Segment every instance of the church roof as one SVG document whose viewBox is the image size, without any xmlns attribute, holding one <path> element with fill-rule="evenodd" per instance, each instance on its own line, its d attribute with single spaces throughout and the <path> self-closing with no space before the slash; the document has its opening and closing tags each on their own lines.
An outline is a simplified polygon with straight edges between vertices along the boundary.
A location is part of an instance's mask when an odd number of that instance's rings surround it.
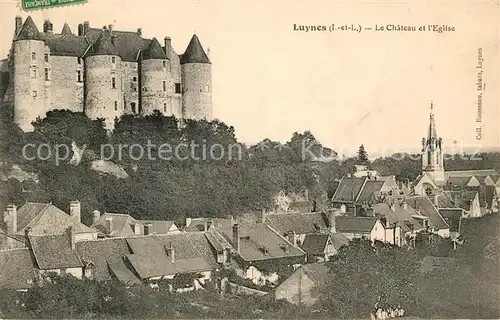
<svg viewBox="0 0 500 320">
<path fill-rule="evenodd" d="M 181 65 L 189 63 L 196 63 L 211 64 L 211 63 L 202 46 L 198 38 L 195 33 L 191 39 L 184 53 L 181 57 L 181 62 L 180 60 Z"/>
<path fill-rule="evenodd" d="M 427 139 L 429 140 L 436 139 L 436 140 L 438 139 L 435 121 L 434 118 L 433 108 L 433 104 L 431 103 L 430 121 L 428 131 Z"/>
<path fill-rule="evenodd" d="M 103 30 L 99 36 L 99 37 L 93 46 L 93 51 L 89 54 L 92 55 L 119 55 L 117 50 L 112 41 L 112 37 L 110 32 L 106 30 Z"/>
<path fill-rule="evenodd" d="M 153 59 L 168 59 L 168 58 L 165 53 L 157 39 L 158 38 L 153 38 L 150 43 L 148 47 L 143 53 L 143 58 L 144 60 Z"/>
<path fill-rule="evenodd" d="M 28 17 L 25 21 L 19 33 L 15 39 L 15 41 L 20 40 L 36 40 L 43 41 L 43 39 L 42 35 L 37 28 L 31 16 L 28 16 Z"/>
<path fill-rule="evenodd" d="M 62 30 L 61 34 L 64 35 L 73 35 L 73 34 L 68 24 L 66 23 L 65 23 Z"/>
</svg>

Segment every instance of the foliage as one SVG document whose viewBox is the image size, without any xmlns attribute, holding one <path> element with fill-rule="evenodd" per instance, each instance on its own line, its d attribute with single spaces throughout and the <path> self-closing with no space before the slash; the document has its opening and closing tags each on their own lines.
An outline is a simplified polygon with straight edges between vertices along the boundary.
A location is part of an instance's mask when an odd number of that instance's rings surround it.
<svg viewBox="0 0 500 320">
<path fill-rule="evenodd" d="M 368 155 L 365 149 L 363 144 L 359 146 L 358 153 L 358 160 L 360 164 L 364 164 L 368 163 L 369 159 L 368 160 Z"/>
</svg>

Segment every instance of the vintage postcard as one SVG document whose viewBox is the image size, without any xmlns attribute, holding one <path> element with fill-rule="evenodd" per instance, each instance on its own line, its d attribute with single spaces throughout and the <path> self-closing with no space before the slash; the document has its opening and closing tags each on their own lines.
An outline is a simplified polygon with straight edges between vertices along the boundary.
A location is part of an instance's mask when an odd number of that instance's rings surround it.
<svg viewBox="0 0 500 320">
<path fill-rule="evenodd" d="M 0 13 L 0 318 L 11 319 L 381 319 L 499 319 L 500 313 L 500 2 L 496 0 L 468 1 L 328 1 L 34 0 L 1 0 Z"/>
</svg>

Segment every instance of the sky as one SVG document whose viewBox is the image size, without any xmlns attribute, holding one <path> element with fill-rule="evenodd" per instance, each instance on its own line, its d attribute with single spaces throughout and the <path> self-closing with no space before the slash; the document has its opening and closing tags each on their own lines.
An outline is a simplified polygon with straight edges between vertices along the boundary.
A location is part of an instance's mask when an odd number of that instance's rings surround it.
<svg viewBox="0 0 500 320">
<path fill-rule="evenodd" d="M 336 1 L 319 0 L 301 1 L 247 1 L 107 0 L 89 0 L 86 4 L 29 12 L 41 30 L 44 19 L 50 19 L 57 34 L 66 21 L 76 34 L 78 23 L 88 20 L 92 28 L 112 24 L 116 30 L 142 30 L 144 37 L 161 39 L 170 35 L 176 53 L 183 53 L 193 33 L 197 34 L 205 49 L 210 48 L 213 83 L 213 116 L 234 127 L 239 141 L 251 144 L 266 138 L 286 142 L 296 132 L 310 130 L 321 143 L 341 153 L 352 155 L 362 143 L 370 154 L 389 154 L 393 151 L 418 151 L 428 126 L 430 104 L 433 100 L 438 133 L 443 139 L 445 147 L 466 145 L 475 148 L 499 147 L 500 67 L 500 6 L 497 0 L 471 1 Z M 390 24 L 420 27 L 427 24 L 445 25 L 455 28 L 453 32 L 344 31 L 306 32 L 294 30 L 294 25 L 355 25 L 372 29 Z M 20 0 L 0 0 L 0 60 L 7 56 L 14 30 L 14 19 L 17 14 L 27 18 L 28 13 L 20 9 Z M 482 50 L 484 91 L 482 101 L 482 138 L 476 139 L 478 49 Z"/>
</svg>

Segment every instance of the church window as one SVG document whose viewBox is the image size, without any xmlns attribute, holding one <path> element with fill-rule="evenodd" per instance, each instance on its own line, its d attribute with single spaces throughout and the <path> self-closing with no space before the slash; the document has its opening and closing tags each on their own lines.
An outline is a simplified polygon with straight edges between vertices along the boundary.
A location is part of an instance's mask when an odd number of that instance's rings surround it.
<svg viewBox="0 0 500 320">
<path fill-rule="evenodd" d="M 175 83 L 175 92 L 176 94 L 180 94 L 181 92 L 181 83 Z"/>
<path fill-rule="evenodd" d="M 44 60 L 45 58 L 45 62 L 49 62 L 49 54 L 47 53 L 45 53 Z"/>
<path fill-rule="evenodd" d="M 36 78 L 37 76 L 37 69 L 34 65 L 31 69 L 31 78 Z"/>
<path fill-rule="evenodd" d="M 167 81 L 163 81 L 163 91 L 166 91 L 166 86 L 167 88 L 166 82 Z"/>
<path fill-rule="evenodd" d="M 36 59 L 36 52 L 32 52 L 31 57 L 31 58 L 34 62 Z"/>
<path fill-rule="evenodd" d="M 112 88 L 115 89 L 116 89 L 116 78 L 114 77 L 112 77 Z"/>
<path fill-rule="evenodd" d="M 426 187 L 425 190 L 426 195 L 428 196 L 432 195 L 432 188 L 430 187 Z"/>
</svg>

